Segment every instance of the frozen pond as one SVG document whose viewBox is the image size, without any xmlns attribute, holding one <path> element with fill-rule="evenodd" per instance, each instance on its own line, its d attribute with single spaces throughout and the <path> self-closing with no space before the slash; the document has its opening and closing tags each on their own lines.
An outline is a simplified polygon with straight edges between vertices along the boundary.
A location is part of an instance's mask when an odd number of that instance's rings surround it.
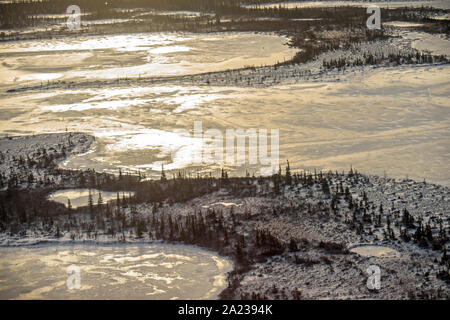
<svg viewBox="0 0 450 320">
<path fill-rule="evenodd" d="M 134 192 L 127 192 L 123 191 L 115 192 L 101 191 L 94 189 L 67 189 L 54 192 L 49 196 L 49 200 L 61 203 L 67 206 L 69 198 L 73 209 L 74 208 L 80 207 L 88 205 L 89 193 L 91 193 L 95 206 L 98 202 L 99 196 L 100 193 L 103 200 L 103 204 L 111 200 L 117 200 L 117 195 L 118 193 L 121 200 L 124 195 L 128 198 L 134 194 Z"/>
<path fill-rule="evenodd" d="M 396 257 L 400 256 L 399 252 L 391 248 L 382 246 L 372 245 L 363 245 L 359 246 L 356 246 L 350 249 L 350 252 L 352 252 L 365 257 Z"/>
<path fill-rule="evenodd" d="M 0 247 L 0 299 L 159 299 L 216 299 L 218 294 L 226 287 L 226 273 L 233 268 L 230 262 L 208 251 L 189 246 L 161 244 L 138 244 L 128 245 L 42 245 L 30 247 Z M 80 267 L 80 288 L 68 290 L 67 281 L 70 275 L 66 269 L 70 266 Z M 77 283 L 69 281 L 72 285 Z"/>
</svg>

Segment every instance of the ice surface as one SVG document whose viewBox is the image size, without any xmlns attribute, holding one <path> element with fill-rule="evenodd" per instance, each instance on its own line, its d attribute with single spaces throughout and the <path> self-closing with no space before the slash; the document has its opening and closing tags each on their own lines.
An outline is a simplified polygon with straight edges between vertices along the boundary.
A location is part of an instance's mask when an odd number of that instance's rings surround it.
<svg viewBox="0 0 450 320">
<path fill-rule="evenodd" d="M 229 261 L 211 252 L 190 246 L 162 244 L 117 244 L 113 245 L 42 245 L 10 248 L 0 247 L 0 299 L 169 299 L 175 297 L 182 299 L 214 299 L 226 287 L 225 275 L 232 267 Z M 81 270 L 81 289 L 68 290 L 66 284 L 68 278 L 67 267 L 72 265 L 78 266 Z"/>
</svg>

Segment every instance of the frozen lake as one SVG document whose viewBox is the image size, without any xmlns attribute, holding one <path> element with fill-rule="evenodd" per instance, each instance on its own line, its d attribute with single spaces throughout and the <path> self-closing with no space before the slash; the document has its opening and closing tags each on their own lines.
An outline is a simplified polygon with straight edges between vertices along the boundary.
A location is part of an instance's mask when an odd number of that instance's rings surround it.
<svg viewBox="0 0 450 320">
<path fill-rule="evenodd" d="M 226 273 L 233 268 L 230 262 L 208 251 L 188 246 L 161 244 L 148 244 L 116 245 L 43 245 L 28 247 L 0 247 L 0 299 L 142 299 L 216 299 L 218 294 L 226 287 Z M 68 266 L 78 266 L 80 271 L 80 288 L 68 290 L 67 281 L 70 275 L 67 271 Z M 69 281 L 70 285 L 77 283 Z"/>
<path fill-rule="evenodd" d="M 297 51 L 285 45 L 289 39 L 271 34 L 241 33 L 202 34 L 180 33 L 138 33 L 114 35 L 69 37 L 64 38 L 9 42 L 0 43 L 0 78 L 1 88 L 8 88 L 20 85 L 45 82 L 49 80 L 112 79 L 144 76 L 178 75 L 217 71 L 248 66 L 270 65 L 292 58 Z"/>
<path fill-rule="evenodd" d="M 292 54 L 292 50 L 283 45 L 287 39 L 265 34 L 188 35 L 171 33 L 157 35 L 161 45 L 153 45 L 142 35 L 126 36 L 128 43 L 137 45 L 128 47 L 119 41 L 106 41 L 103 36 L 80 39 L 70 38 L 57 40 L 12 42 L 0 44 L 0 51 L 5 60 L 1 74 L 7 78 L 0 89 L 0 134 L 23 134 L 62 131 L 84 131 L 98 137 L 93 152 L 72 158 L 63 165 L 69 168 L 93 168 L 98 171 L 141 170 L 158 178 L 163 163 L 166 170 L 191 169 L 206 173 L 210 170 L 220 170 L 221 165 L 207 165 L 193 169 L 185 158 L 199 143 L 198 139 L 176 133 L 175 129 L 193 130 L 194 121 L 202 121 L 204 130 L 215 128 L 224 133 L 226 129 L 280 129 L 280 158 L 283 162 L 288 158 L 293 169 L 348 170 L 350 165 L 365 173 L 418 179 L 450 185 L 450 107 L 448 101 L 450 93 L 450 66 L 408 66 L 373 69 L 368 72 L 356 72 L 344 75 L 338 81 L 330 80 L 303 81 L 264 88 L 247 88 L 231 86 L 203 86 L 172 83 L 145 86 L 120 84 L 106 87 L 70 88 L 7 94 L 4 89 L 39 78 L 51 78 L 53 73 L 63 80 L 123 76 L 135 69 L 148 75 L 163 72 L 184 74 L 246 65 L 252 63 L 244 57 L 252 56 L 256 65 L 272 63 Z M 448 54 L 450 48 L 441 45 L 446 41 L 436 36 L 429 38 L 414 33 L 410 39 L 416 47 L 439 43 L 439 48 Z M 245 168 L 258 174 L 257 168 L 227 167 L 239 174 L 245 174 Z M 56 53 L 65 59 L 55 59 Z M 97 49 L 90 51 L 90 45 Z"/>
</svg>

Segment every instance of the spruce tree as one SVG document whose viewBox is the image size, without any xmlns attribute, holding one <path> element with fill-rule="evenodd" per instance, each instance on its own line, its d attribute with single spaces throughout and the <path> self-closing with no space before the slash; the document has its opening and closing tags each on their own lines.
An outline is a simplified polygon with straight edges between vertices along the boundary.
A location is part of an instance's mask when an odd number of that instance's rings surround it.
<svg viewBox="0 0 450 320">
<path fill-rule="evenodd" d="M 97 205 L 99 212 L 102 212 L 103 204 L 104 204 L 101 192 L 99 190 L 99 193 Z"/>
<path fill-rule="evenodd" d="M 117 192 L 116 198 L 116 202 L 117 208 L 120 208 L 120 204 L 121 204 L 119 192 Z"/>
<path fill-rule="evenodd" d="M 160 180 L 163 182 L 167 181 L 166 175 L 164 169 L 164 165 L 162 165 L 161 178 Z"/>
<path fill-rule="evenodd" d="M 298 251 L 298 249 L 296 241 L 292 238 L 291 238 L 289 246 L 289 250 L 292 252 L 294 252 Z"/>
<path fill-rule="evenodd" d="M 292 179 L 290 167 L 289 162 L 287 159 L 286 174 L 285 180 L 287 185 L 291 185 L 292 183 Z"/>
<path fill-rule="evenodd" d="M 94 212 L 94 205 L 91 189 L 89 188 L 88 202 L 89 210 L 91 217 L 92 219 Z"/>
<path fill-rule="evenodd" d="M 68 199 L 67 207 L 69 216 L 69 219 L 71 219 L 72 207 L 70 199 Z"/>
</svg>

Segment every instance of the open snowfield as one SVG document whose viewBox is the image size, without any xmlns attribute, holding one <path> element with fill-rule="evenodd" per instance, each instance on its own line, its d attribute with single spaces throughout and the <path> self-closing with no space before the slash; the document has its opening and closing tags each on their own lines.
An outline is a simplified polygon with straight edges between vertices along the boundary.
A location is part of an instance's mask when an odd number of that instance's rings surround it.
<svg viewBox="0 0 450 320">
<path fill-rule="evenodd" d="M 94 142 L 94 137 L 81 133 L 72 132 L 68 133 L 48 133 L 24 136 L 6 137 L 0 138 L 0 169 L 2 173 L 2 189 L 7 189 L 6 181 L 14 176 L 18 179 L 16 187 L 23 186 L 26 181 L 30 182 L 29 187 L 35 186 L 39 181 L 43 182 L 52 176 L 48 168 L 53 161 L 61 161 L 76 155 L 82 154 L 88 152 Z M 31 174 L 34 179 L 29 179 Z M 61 177 L 53 177 L 58 179 Z"/>
</svg>

